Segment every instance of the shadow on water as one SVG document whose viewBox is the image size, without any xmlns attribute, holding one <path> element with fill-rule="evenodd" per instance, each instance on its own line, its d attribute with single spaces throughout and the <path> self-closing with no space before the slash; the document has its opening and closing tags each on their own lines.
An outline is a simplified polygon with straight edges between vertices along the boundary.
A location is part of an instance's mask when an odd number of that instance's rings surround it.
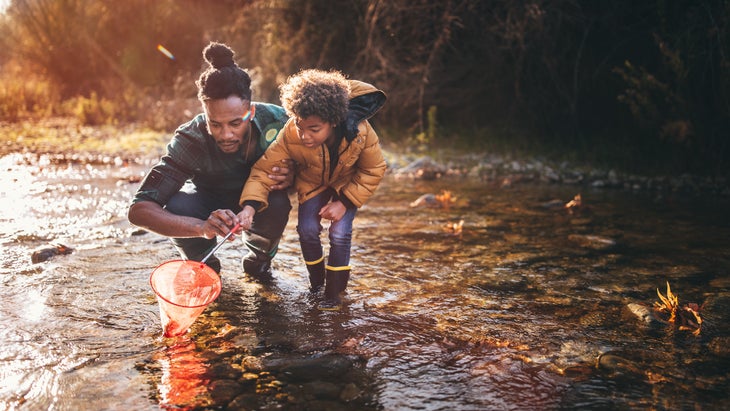
<svg viewBox="0 0 730 411">
<path fill-rule="evenodd" d="M 727 401 L 730 330 L 729 233 L 726 199 L 685 199 L 675 194 L 638 193 L 525 183 L 502 188 L 479 181 L 451 178 L 433 181 L 402 179 L 390 174 L 374 197 L 358 214 L 353 240 L 353 273 L 346 308 L 338 313 L 315 310 L 319 295 L 311 295 L 298 248 L 293 213 L 275 263 L 274 282 L 264 285 L 244 277 L 238 268 L 243 251 L 239 240 L 221 249 L 223 291 L 183 337 L 162 338 L 157 304 L 148 284 L 149 273 L 159 264 L 178 257 L 165 238 L 136 231 L 125 219 L 126 205 L 145 167 L 77 164 L 50 165 L 20 156 L 0 158 L 4 174 L 0 178 L 0 237 L 4 250 L 0 269 L 3 299 L 0 321 L 0 408 L 16 409 L 333 409 L 371 410 L 584 409 L 717 409 Z M 699 336 L 641 316 L 639 308 L 651 306 L 668 281 L 681 302 L 702 304 L 703 326 Z M 458 199 L 447 208 L 409 206 L 423 193 L 438 193 L 449 189 Z M 75 250 L 39 264 L 30 263 L 31 250 L 58 241 Z M 563 205 L 581 190 L 584 206 L 569 213 Z"/>
</svg>

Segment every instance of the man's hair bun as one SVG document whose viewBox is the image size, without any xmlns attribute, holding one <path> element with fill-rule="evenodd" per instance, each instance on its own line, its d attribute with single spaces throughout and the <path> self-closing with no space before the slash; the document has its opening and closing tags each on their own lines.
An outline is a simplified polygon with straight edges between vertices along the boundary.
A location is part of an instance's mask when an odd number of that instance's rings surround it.
<svg viewBox="0 0 730 411">
<path fill-rule="evenodd" d="M 220 69 L 231 66 L 235 68 L 236 64 L 233 58 L 234 54 L 233 50 L 224 44 L 212 42 L 203 51 L 204 58 L 209 65 L 216 69 Z"/>
</svg>

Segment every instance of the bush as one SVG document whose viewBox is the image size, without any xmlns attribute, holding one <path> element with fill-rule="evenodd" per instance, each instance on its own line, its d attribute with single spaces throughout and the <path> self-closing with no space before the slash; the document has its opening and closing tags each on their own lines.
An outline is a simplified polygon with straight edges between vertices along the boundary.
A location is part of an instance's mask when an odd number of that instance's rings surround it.
<svg viewBox="0 0 730 411">
<path fill-rule="evenodd" d="M 60 100 L 57 90 L 48 80 L 23 70 L 16 62 L 10 62 L 0 68 L 0 121 L 15 122 L 30 117 L 36 117 L 54 115 L 53 108 Z"/>
<path fill-rule="evenodd" d="M 70 99 L 64 102 L 65 113 L 70 115 L 78 120 L 80 124 L 87 125 L 102 125 L 106 124 L 113 125 L 118 123 L 116 112 L 119 111 L 118 103 L 115 103 L 107 99 L 99 97 L 94 91 L 89 97 L 79 96 Z"/>
</svg>

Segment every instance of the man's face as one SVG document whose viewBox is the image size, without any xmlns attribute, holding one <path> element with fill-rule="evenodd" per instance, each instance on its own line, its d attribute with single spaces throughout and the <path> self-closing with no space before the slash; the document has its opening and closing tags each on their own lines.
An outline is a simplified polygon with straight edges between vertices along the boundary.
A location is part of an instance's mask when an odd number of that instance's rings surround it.
<svg viewBox="0 0 730 411">
<path fill-rule="evenodd" d="M 221 151 L 225 153 L 233 153 L 237 152 L 243 143 L 244 137 L 248 134 L 254 114 L 253 108 L 248 100 L 243 100 L 237 96 L 230 96 L 226 99 L 208 100 L 203 103 L 207 119 L 207 125 L 208 131 L 213 137 Z"/>
</svg>

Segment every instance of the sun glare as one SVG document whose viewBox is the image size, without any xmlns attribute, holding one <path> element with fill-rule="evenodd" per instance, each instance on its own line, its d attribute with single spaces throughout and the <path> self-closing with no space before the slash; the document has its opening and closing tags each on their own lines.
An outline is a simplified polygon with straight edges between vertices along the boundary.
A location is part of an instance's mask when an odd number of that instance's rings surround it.
<svg viewBox="0 0 730 411">
<path fill-rule="evenodd" d="M 0 0 L 0 14 L 6 13 L 5 12 L 10 4 L 10 0 Z"/>
</svg>

